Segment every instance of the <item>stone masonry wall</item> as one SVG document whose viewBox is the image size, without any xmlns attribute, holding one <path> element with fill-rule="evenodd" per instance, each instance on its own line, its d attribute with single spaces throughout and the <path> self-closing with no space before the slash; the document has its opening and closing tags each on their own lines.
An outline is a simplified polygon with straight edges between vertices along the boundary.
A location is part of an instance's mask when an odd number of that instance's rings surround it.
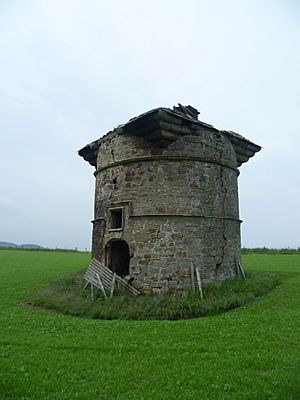
<svg viewBox="0 0 300 400">
<path fill-rule="evenodd" d="M 130 266 L 130 274 L 134 279 L 132 284 L 146 293 L 157 293 L 191 286 L 191 266 L 200 267 L 201 278 L 205 281 L 222 280 L 235 276 L 240 258 L 240 225 L 238 207 L 236 156 L 231 144 L 224 136 L 208 129 L 200 129 L 192 135 L 185 136 L 167 145 L 152 143 L 145 138 L 126 135 L 111 134 L 106 137 L 100 147 L 97 165 L 95 203 L 95 217 L 93 233 L 93 255 L 106 264 L 105 246 L 113 239 L 123 239 L 128 243 L 131 255 Z M 108 207 L 122 206 L 124 210 L 124 225 L 122 231 L 111 231 L 107 229 Z"/>
</svg>

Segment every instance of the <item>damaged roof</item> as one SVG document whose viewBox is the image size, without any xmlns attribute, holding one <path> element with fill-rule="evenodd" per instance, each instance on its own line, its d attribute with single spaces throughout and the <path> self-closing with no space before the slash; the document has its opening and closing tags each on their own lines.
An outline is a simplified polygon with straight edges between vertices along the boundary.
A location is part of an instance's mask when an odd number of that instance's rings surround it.
<svg viewBox="0 0 300 400">
<path fill-rule="evenodd" d="M 173 109 L 160 107 L 160 108 L 153 109 L 129 120 L 126 124 L 120 125 L 116 128 L 97 140 L 88 144 L 77 153 L 91 164 L 96 167 L 97 156 L 99 148 L 103 142 L 115 134 L 126 134 L 138 136 L 145 136 L 150 141 L 154 142 L 159 140 L 168 141 L 173 141 L 185 135 L 192 134 L 197 135 L 198 128 L 205 128 L 220 133 L 228 138 L 232 144 L 237 156 L 238 167 L 243 163 L 247 162 L 257 152 L 261 150 L 261 146 L 255 144 L 237 133 L 231 131 L 219 130 L 211 125 L 198 120 L 199 111 L 190 105 L 184 106 L 179 103 L 177 108 L 174 105 Z"/>
</svg>

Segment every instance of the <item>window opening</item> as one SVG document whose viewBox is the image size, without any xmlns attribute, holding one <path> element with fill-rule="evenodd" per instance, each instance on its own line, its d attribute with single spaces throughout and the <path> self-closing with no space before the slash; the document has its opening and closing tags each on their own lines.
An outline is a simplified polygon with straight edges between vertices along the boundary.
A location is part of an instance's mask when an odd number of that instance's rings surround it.
<svg viewBox="0 0 300 400">
<path fill-rule="evenodd" d="M 110 212 L 110 229 L 122 229 L 123 225 L 123 209 L 121 208 L 119 209 L 111 209 Z"/>
</svg>

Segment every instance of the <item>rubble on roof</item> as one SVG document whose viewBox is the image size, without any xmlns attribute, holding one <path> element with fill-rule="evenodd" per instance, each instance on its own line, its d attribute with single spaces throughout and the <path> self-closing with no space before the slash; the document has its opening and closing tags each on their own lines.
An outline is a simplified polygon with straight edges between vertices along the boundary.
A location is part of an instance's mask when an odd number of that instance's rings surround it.
<svg viewBox="0 0 300 400">
<path fill-rule="evenodd" d="M 202 128 L 215 131 L 227 137 L 232 144 L 237 156 L 237 167 L 246 162 L 257 152 L 261 150 L 260 146 L 254 143 L 237 133 L 231 131 L 219 130 L 213 126 L 198 120 L 199 111 L 190 105 L 184 106 L 179 103 L 177 107 L 175 106 L 171 109 L 162 107 L 151 110 L 131 119 L 126 123 L 119 126 L 102 137 L 79 150 L 79 155 L 92 165 L 96 166 L 97 153 L 102 143 L 113 135 L 118 134 L 127 134 L 146 137 L 151 142 L 159 141 L 170 142 L 176 140 L 185 135 L 197 135 L 197 130 Z"/>
</svg>

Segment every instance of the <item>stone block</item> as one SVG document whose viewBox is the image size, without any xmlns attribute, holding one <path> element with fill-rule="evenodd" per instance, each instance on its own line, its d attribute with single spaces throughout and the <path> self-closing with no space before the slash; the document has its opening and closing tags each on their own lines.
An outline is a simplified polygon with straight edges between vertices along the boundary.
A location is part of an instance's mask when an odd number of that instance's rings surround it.
<svg viewBox="0 0 300 400">
<path fill-rule="evenodd" d="M 145 287 L 147 288 L 142 288 L 141 292 L 146 295 L 150 295 L 153 294 L 153 288 L 149 288 Z"/>
<path fill-rule="evenodd" d="M 178 285 L 178 281 L 172 280 L 168 282 L 168 286 L 170 289 L 174 289 L 177 288 Z"/>
</svg>

